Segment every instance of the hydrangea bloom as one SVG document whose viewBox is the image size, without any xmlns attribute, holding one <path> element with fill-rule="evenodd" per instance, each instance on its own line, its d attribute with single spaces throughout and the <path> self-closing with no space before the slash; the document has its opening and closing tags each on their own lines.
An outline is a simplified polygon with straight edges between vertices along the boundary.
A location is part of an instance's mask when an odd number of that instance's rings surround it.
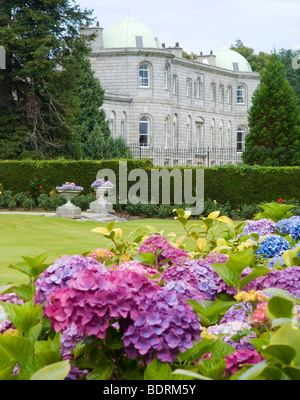
<svg viewBox="0 0 300 400">
<path fill-rule="evenodd" d="M 140 303 L 137 311 L 132 314 L 132 323 L 128 325 L 123 338 L 126 351 L 129 357 L 133 359 L 137 357 L 142 356 L 148 364 L 151 360 L 154 354 L 157 354 L 157 358 L 164 362 L 172 363 L 178 357 L 178 349 L 182 352 L 193 347 L 193 342 L 200 339 L 200 326 L 198 318 L 190 306 L 184 301 L 182 301 L 174 291 L 169 291 L 168 288 L 163 288 L 150 297 L 146 297 L 144 301 Z"/>
<path fill-rule="evenodd" d="M 165 237 L 158 235 L 152 235 L 143 242 L 138 250 L 138 254 L 145 253 L 151 253 L 156 255 L 158 265 L 162 265 L 166 263 L 171 263 L 175 259 L 183 257 L 188 258 L 187 252 L 182 249 L 173 247 L 167 240 Z"/>
<path fill-rule="evenodd" d="M 204 260 L 209 263 L 211 264 L 218 263 L 224 263 L 228 261 L 229 259 L 230 258 L 226 255 L 221 253 L 213 252 L 206 256 Z"/>
<path fill-rule="evenodd" d="M 239 370 L 241 369 L 243 364 L 256 364 L 264 360 L 262 356 L 255 350 L 251 350 L 241 349 L 236 352 L 232 353 L 231 355 L 225 356 L 225 360 L 226 366 L 225 375 L 228 373 L 233 374 Z"/>
<path fill-rule="evenodd" d="M 280 230 L 281 233 L 290 235 L 293 239 L 293 240 L 297 240 L 300 236 L 300 216 L 293 216 L 290 218 L 284 219 L 277 222 L 276 224 L 276 228 Z"/>
<path fill-rule="evenodd" d="M 269 272 L 260 283 L 260 291 L 268 288 L 273 287 L 281 289 L 288 291 L 291 295 L 295 297 L 300 298 L 300 267 L 293 266 L 295 267 L 288 267 L 282 270 L 274 270 Z"/>
<path fill-rule="evenodd" d="M 137 260 L 131 260 L 133 261 L 123 262 L 118 265 L 120 266 L 114 265 L 114 268 L 121 270 L 127 270 L 142 274 L 146 274 L 152 277 L 158 273 L 157 269 L 149 265 L 145 265 L 140 262 Z"/>
<path fill-rule="evenodd" d="M 10 329 L 14 329 L 14 326 L 10 320 L 7 316 L 3 307 L 0 304 L 0 334 L 2 334 L 6 331 Z M 15 294 L 13 293 L 8 293 L 10 294 L 6 294 L 0 295 L 0 301 L 9 303 L 22 305 L 25 302 Z"/>
<path fill-rule="evenodd" d="M 111 182 L 110 181 L 106 181 L 103 179 L 98 179 L 91 184 L 91 188 L 98 187 L 114 187 L 115 185 Z"/>
<path fill-rule="evenodd" d="M 75 186 L 77 185 L 73 182 L 69 183 L 71 182 L 66 182 L 66 183 L 59 187 L 58 185 L 56 188 L 56 190 L 61 190 L 65 191 L 68 190 L 72 190 L 83 191 L 84 189 L 84 188 L 80 186 Z"/>
<path fill-rule="evenodd" d="M 163 271 L 161 275 L 161 279 L 167 283 L 171 281 L 183 281 L 189 284 L 199 291 L 199 293 L 203 299 L 210 300 L 214 300 L 221 291 L 226 291 L 227 287 L 225 283 L 213 269 L 209 263 L 204 260 L 199 260 L 193 259 L 183 263 L 181 266 L 172 266 Z"/>
<path fill-rule="evenodd" d="M 36 291 L 34 299 L 36 304 L 42 304 L 46 302 L 48 297 L 51 292 L 56 290 L 60 288 L 65 288 L 67 285 L 67 283 L 76 273 L 85 269 L 91 265 L 97 267 L 102 265 L 97 261 L 92 258 L 87 258 L 81 255 L 77 255 L 71 256 L 65 255 L 57 260 L 43 272 L 35 283 Z"/>
<path fill-rule="evenodd" d="M 93 258 L 102 263 L 106 261 L 111 259 L 114 255 L 114 253 L 104 248 L 98 248 L 94 250 L 93 251 L 93 252 L 89 254 L 89 257 Z"/>
<path fill-rule="evenodd" d="M 275 224 L 275 222 L 269 219 L 261 219 L 259 220 L 254 220 L 248 221 L 244 228 L 242 234 L 239 236 L 244 236 L 249 235 L 252 233 L 256 233 L 261 237 L 267 235 L 275 234 L 277 230 Z"/>
<path fill-rule="evenodd" d="M 267 319 L 266 310 L 267 304 L 269 303 L 265 302 L 258 305 L 256 310 L 255 311 L 251 316 L 251 318 L 254 323 L 261 324 Z"/>
<path fill-rule="evenodd" d="M 260 247 L 256 253 L 256 255 L 262 255 L 263 258 L 271 258 L 277 255 L 281 254 L 285 251 L 290 249 L 290 247 L 289 243 L 284 237 L 277 235 L 271 235 L 266 238 L 261 242 Z"/>
<path fill-rule="evenodd" d="M 154 283 L 144 275 L 128 270 L 109 270 L 105 267 L 101 268 L 90 265 L 84 270 L 77 273 L 67 284 L 66 288 L 58 290 L 52 294 L 52 302 L 44 310 L 45 315 L 49 317 L 53 327 L 57 331 L 62 331 L 74 324 L 79 335 L 94 335 L 101 339 L 105 338 L 109 324 L 118 319 L 124 330 L 124 339 L 125 350 L 130 357 L 142 356 L 148 363 L 155 353 L 159 359 L 165 362 L 174 360 L 178 354 L 178 350 L 183 351 L 193 346 L 193 342 L 200 339 L 200 329 L 199 320 L 192 308 L 173 291 L 162 288 Z"/>
<path fill-rule="evenodd" d="M 253 350 L 255 347 L 249 343 L 249 339 L 257 337 L 255 333 L 245 336 L 244 336 L 237 341 L 233 341 L 232 338 L 234 335 L 245 330 L 251 329 L 251 324 L 247 322 L 243 322 L 236 320 L 232 320 L 234 321 L 229 321 L 225 323 L 221 323 L 218 325 L 209 326 L 207 329 L 209 333 L 213 335 L 217 335 L 221 334 L 223 335 L 222 340 L 237 349 L 244 349 Z"/>
</svg>

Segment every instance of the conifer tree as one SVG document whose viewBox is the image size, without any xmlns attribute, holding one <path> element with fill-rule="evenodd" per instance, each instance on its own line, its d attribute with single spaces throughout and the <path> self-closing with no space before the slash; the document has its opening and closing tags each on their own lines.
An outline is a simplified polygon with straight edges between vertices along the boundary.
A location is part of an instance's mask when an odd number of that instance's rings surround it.
<svg viewBox="0 0 300 400">
<path fill-rule="evenodd" d="M 80 27 L 87 21 L 91 21 L 91 12 L 86 10 L 82 11 L 72 0 L 1 0 L 0 5 L 0 43 L 6 48 L 7 62 L 7 68 L 0 75 L 0 143 L 7 143 L 24 145 L 31 144 L 37 153 L 42 153 L 45 145 L 54 146 L 76 141 L 78 110 L 75 106 L 76 101 L 71 95 L 74 78 L 66 68 L 66 62 L 72 51 L 75 41 L 78 40 Z"/>
<path fill-rule="evenodd" d="M 253 104 L 249 111 L 249 133 L 246 137 L 245 142 L 246 148 L 243 154 L 243 161 L 249 164 L 290 165 L 296 165 L 299 161 L 300 129 L 300 116 L 297 104 L 297 99 L 294 90 L 287 80 L 285 69 L 278 56 L 274 52 L 270 57 L 262 76 L 261 84 L 254 93 L 252 100 Z"/>
</svg>

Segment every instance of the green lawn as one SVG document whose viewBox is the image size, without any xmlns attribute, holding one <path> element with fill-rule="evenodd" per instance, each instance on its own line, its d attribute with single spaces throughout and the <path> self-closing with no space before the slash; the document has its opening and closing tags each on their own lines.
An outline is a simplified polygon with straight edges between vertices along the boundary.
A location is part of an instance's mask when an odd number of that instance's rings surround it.
<svg viewBox="0 0 300 400">
<path fill-rule="evenodd" d="M 19 282 L 25 276 L 6 267 L 10 264 L 13 264 L 22 261 L 22 256 L 34 257 L 42 253 L 49 253 L 46 262 L 50 263 L 62 255 L 70 255 L 79 254 L 100 247 L 105 247 L 111 243 L 100 234 L 92 232 L 94 228 L 107 225 L 91 221 L 84 222 L 62 219 L 54 217 L 17 215 L 0 215 L 1 230 L 0 251 L 0 285 L 6 284 L 9 281 Z M 125 237 L 136 228 L 143 228 L 147 225 L 153 226 L 160 230 L 164 230 L 165 234 L 172 232 L 181 236 L 184 232 L 182 226 L 179 221 L 173 220 L 145 219 L 147 220 L 136 220 L 117 223 L 116 226 L 122 230 Z"/>
</svg>

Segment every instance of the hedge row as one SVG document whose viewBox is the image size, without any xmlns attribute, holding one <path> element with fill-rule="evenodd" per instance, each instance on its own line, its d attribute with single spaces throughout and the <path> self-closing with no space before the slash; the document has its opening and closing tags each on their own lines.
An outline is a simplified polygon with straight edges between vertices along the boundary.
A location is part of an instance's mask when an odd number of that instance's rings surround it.
<svg viewBox="0 0 300 400">
<path fill-rule="evenodd" d="M 257 204 L 270 201 L 276 201 L 281 198 L 285 201 L 292 199 L 300 200 L 300 167 L 270 167 L 248 166 L 221 166 L 210 168 L 204 168 L 204 191 L 205 199 L 212 199 L 220 203 L 229 202 L 233 208 L 238 207 L 242 204 L 246 205 Z M 5 190 L 11 190 L 14 194 L 22 192 L 34 194 L 41 185 L 45 192 L 50 191 L 67 181 L 72 181 L 85 188 L 84 195 L 91 192 L 90 185 L 96 178 L 98 171 L 105 168 L 113 170 L 118 180 L 119 176 L 119 160 L 112 160 L 108 161 L 0 161 L 0 182 Z M 151 191 L 151 170 L 155 169 L 150 160 L 127 160 L 128 175 L 131 170 L 139 168 L 145 170 L 148 176 L 148 182 L 141 183 L 149 186 L 149 198 Z M 174 185 L 171 179 L 171 200 L 173 196 Z M 180 168 L 182 179 L 184 185 L 184 168 Z M 128 188 L 137 182 L 128 182 Z M 195 183 L 195 168 L 191 168 L 193 171 Z M 172 172 L 172 167 L 167 169 Z"/>
</svg>

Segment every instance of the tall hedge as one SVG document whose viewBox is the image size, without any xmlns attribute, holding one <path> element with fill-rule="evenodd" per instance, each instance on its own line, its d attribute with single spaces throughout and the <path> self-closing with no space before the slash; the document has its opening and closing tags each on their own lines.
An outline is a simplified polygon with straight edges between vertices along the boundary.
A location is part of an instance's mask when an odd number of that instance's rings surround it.
<svg viewBox="0 0 300 400">
<path fill-rule="evenodd" d="M 210 168 L 204 168 L 205 189 L 204 187 L 205 201 L 209 198 L 220 203 L 230 202 L 232 207 L 236 208 L 243 204 L 257 204 L 270 201 L 276 201 L 281 198 L 285 200 L 296 199 L 300 202 L 300 167 L 271 167 L 249 166 L 221 166 Z M 72 181 L 84 187 L 86 193 L 90 192 L 90 184 L 95 180 L 98 171 L 105 168 L 112 169 L 118 178 L 120 160 L 111 160 L 107 161 L 0 161 L 0 181 L 3 185 L 3 189 L 10 190 L 14 193 L 27 192 L 34 186 L 42 186 L 46 192 L 67 181 Z M 132 169 L 141 168 L 148 173 L 148 182 L 142 182 L 150 188 L 151 182 L 150 176 L 153 166 L 150 160 L 127 160 L 128 174 Z M 173 192 L 173 183 L 171 179 L 171 192 Z M 128 183 L 128 188 L 135 183 L 135 182 Z"/>
</svg>

